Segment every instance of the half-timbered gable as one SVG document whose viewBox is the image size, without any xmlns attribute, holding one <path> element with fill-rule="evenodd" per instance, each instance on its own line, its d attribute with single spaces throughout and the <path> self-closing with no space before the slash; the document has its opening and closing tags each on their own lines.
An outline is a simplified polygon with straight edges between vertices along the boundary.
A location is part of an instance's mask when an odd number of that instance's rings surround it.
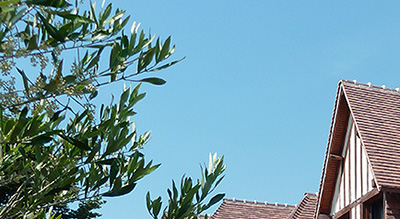
<svg viewBox="0 0 400 219">
<path fill-rule="evenodd" d="M 341 154 L 331 154 L 332 159 L 338 159 L 339 161 L 338 175 L 336 179 L 336 184 L 334 189 L 332 207 L 330 213 L 332 215 L 336 215 L 342 211 L 347 212 L 345 208 L 351 204 L 354 203 L 369 192 L 373 191 L 373 185 L 374 179 L 371 167 L 367 158 L 367 155 L 363 146 L 362 146 L 359 134 L 351 116 L 350 116 L 347 128 L 346 135 Z M 356 205 L 353 211 L 349 212 L 352 214 L 352 218 L 360 218 L 361 210 L 360 205 Z"/>
<path fill-rule="evenodd" d="M 384 86 L 380 87 L 342 80 L 339 83 L 324 163 L 319 192 L 316 217 L 325 218 L 341 218 L 361 219 L 400 218 L 400 95 L 399 90 L 388 89 Z"/>
</svg>

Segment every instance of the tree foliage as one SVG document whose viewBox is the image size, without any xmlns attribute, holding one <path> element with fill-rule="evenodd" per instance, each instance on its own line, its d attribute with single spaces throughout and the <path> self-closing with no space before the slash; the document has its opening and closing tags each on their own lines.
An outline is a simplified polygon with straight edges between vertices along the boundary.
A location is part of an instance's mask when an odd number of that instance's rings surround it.
<svg viewBox="0 0 400 219">
<path fill-rule="evenodd" d="M 133 24 L 128 35 L 125 30 L 130 17 L 125 17 L 125 11 L 112 8 L 112 4 L 97 6 L 90 2 L 88 10 L 82 10 L 83 5 L 77 2 L 73 5 L 64 0 L 0 0 L 0 68 L 2 76 L 0 82 L 0 218 L 92 218 L 100 215 L 91 210 L 100 208 L 103 203 L 102 197 L 107 196 L 112 197 L 128 194 L 134 189 L 139 180 L 156 170 L 160 165 L 147 160 L 141 150 L 149 139 L 151 133 L 138 134 L 131 119 L 136 113 L 133 107 L 146 96 L 139 91 L 141 82 L 162 85 L 166 81 L 158 77 L 146 75 L 172 66 L 182 60 L 166 62 L 174 51 L 170 37 L 164 40 L 139 31 L 139 25 Z M 160 197 L 154 200 L 147 196 L 147 207 L 152 217 L 175 218 L 195 217 L 224 197 L 219 193 L 206 203 L 206 199 L 220 182 L 225 168 L 222 158 L 210 158 L 210 166 L 202 171 L 202 180 L 195 181 L 189 177 L 183 177 L 179 193 L 174 181 L 171 190 L 167 190 L 169 197 L 167 206 L 163 209 Z M 96 108 L 93 102 L 102 86 L 121 82 L 140 82 L 132 89 L 124 89 L 118 101 Z M 70 203 L 78 203 L 78 209 L 70 209 Z"/>
</svg>

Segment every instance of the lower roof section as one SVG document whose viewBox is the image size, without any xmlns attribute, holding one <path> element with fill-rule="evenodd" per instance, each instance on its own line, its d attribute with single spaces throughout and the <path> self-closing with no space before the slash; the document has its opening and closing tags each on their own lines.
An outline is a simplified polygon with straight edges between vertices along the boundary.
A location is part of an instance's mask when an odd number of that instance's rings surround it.
<svg viewBox="0 0 400 219">
<path fill-rule="evenodd" d="M 256 219 L 263 218 L 276 219 L 280 219 L 287 218 L 292 212 L 296 207 L 292 205 L 283 204 L 262 202 L 241 200 L 229 199 L 224 199 L 223 202 L 217 210 L 211 217 L 211 219 Z"/>
</svg>

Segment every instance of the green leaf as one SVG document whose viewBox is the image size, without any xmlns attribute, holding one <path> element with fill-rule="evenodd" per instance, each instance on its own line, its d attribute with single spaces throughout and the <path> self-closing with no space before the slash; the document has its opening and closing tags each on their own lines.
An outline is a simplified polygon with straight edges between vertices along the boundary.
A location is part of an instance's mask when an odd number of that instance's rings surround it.
<svg viewBox="0 0 400 219">
<path fill-rule="evenodd" d="M 147 192 L 146 197 L 146 202 L 147 208 L 150 212 L 151 209 L 151 205 L 150 192 Z"/>
<path fill-rule="evenodd" d="M 60 34 L 60 32 L 53 26 L 48 22 L 46 18 L 44 18 L 39 12 L 38 15 L 40 19 L 41 19 L 45 27 L 45 28 L 49 34 L 57 40 L 63 42 L 64 40 L 64 36 Z"/>
<path fill-rule="evenodd" d="M 3 37 L 4 39 L 5 33 L 4 31 L 0 31 L 0 42 L 1 44 Z M 0 1 L 0 3 L 1 3 L 1 2 Z"/>
<path fill-rule="evenodd" d="M 150 70 L 153 71 L 157 71 L 165 69 L 172 66 L 173 65 L 174 65 L 180 62 L 186 58 L 184 56 L 183 58 L 172 62 L 168 63 L 157 68 Z"/>
<path fill-rule="evenodd" d="M 24 158 L 25 156 L 26 158 L 26 153 L 23 147 L 20 145 L 18 148 L 18 150 Z"/>
<path fill-rule="evenodd" d="M 29 96 L 30 95 L 28 81 L 29 80 L 26 75 L 25 72 L 17 67 L 17 71 L 21 74 L 23 81 L 24 86 L 26 94 L 27 95 Z"/>
<path fill-rule="evenodd" d="M 57 88 L 60 82 L 60 80 L 62 76 L 62 72 L 63 60 L 61 60 L 58 65 L 57 68 L 56 76 L 55 80 L 56 86 Z"/>
<path fill-rule="evenodd" d="M 133 190 L 136 185 L 136 183 L 133 183 L 126 185 L 117 190 L 113 191 L 108 191 L 110 192 L 103 193 L 103 196 L 110 197 L 121 196 L 129 193 Z"/>
<path fill-rule="evenodd" d="M 15 141 L 17 140 L 17 136 L 21 136 L 20 135 L 24 127 L 27 123 L 26 114 L 27 116 L 28 110 L 26 106 L 21 112 L 20 112 L 18 121 L 14 126 L 10 137 L 10 141 Z"/>
<path fill-rule="evenodd" d="M 159 214 L 161 207 L 161 197 L 158 197 L 157 199 L 153 201 L 153 215 L 156 216 Z"/>
<path fill-rule="evenodd" d="M 27 49 L 30 50 L 34 50 L 38 49 L 37 40 L 37 35 L 33 35 L 31 36 L 30 37 L 28 47 Z"/>
<path fill-rule="evenodd" d="M 116 161 L 116 158 L 111 158 L 109 159 L 102 160 L 100 161 L 96 161 L 96 164 L 105 165 L 111 165 L 112 164 L 115 159 Z"/>
<path fill-rule="evenodd" d="M 117 175 L 119 171 L 119 165 L 118 160 L 115 159 L 115 161 L 114 159 L 111 165 L 110 172 L 110 184 L 112 184 L 114 182 L 115 178 Z"/>
<path fill-rule="evenodd" d="M 165 42 L 162 48 L 160 53 L 159 58 L 157 61 L 158 62 L 168 57 L 167 55 L 169 54 L 170 47 L 171 37 L 168 37 Z"/>
<path fill-rule="evenodd" d="M 30 139 L 30 144 L 37 145 L 42 145 L 51 141 L 52 140 L 54 139 L 51 137 L 46 133 L 46 134 L 39 135 L 34 137 L 35 138 Z"/>
<path fill-rule="evenodd" d="M 97 89 L 96 91 L 92 92 L 89 97 L 90 100 L 95 99 L 93 98 L 97 97 L 98 93 Z"/>
<path fill-rule="evenodd" d="M 62 134 L 58 135 L 73 145 L 77 147 L 82 150 L 90 150 L 92 149 L 88 146 L 87 142 L 83 142 L 74 138 L 72 138 L 68 136 L 66 136 Z"/>
<path fill-rule="evenodd" d="M 14 4 L 18 3 L 19 2 L 21 1 L 19 0 L 10 0 L 6 1 L 1 1 L 0 3 L 0 7 L 8 6 Z"/>
<path fill-rule="evenodd" d="M 202 210 L 205 210 L 212 206 L 221 200 L 226 195 L 223 193 L 219 194 L 218 194 L 213 197 L 206 206 L 206 208 Z"/>
<path fill-rule="evenodd" d="M 99 52 L 91 61 L 87 67 L 86 70 L 87 71 L 91 68 L 97 64 L 98 64 L 98 63 L 100 59 L 100 53 L 102 52 Z"/>
<path fill-rule="evenodd" d="M 63 78 L 67 84 L 71 84 L 74 83 L 77 77 L 73 75 L 70 75 L 66 76 Z"/>
<path fill-rule="evenodd" d="M 109 23 L 114 22 L 119 19 L 124 15 L 125 11 L 126 10 L 121 10 L 123 11 L 116 12 L 116 14 L 112 17 L 109 19 L 105 21 L 105 23 Z"/>
<path fill-rule="evenodd" d="M 127 100 L 129 96 L 129 92 L 130 90 L 128 89 L 126 90 L 125 90 L 121 96 L 120 101 L 120 109 L 122 106 Z"/>
<path fill-rule="evenodd" d="M 109 34 L 102 31 L 100 32 L 96 33 L 90 38 L 84 40 L 88 41 L 96 41 L 101 40 L 109 36 Z"/>
<path fill-rule="evenodd" d="M 75 14 L 70 14 L 72 13 L 68 12 L 52 11 L 52 13 L 54 13 L 60 16 L 69 20 L 71 20 L 77 22 L 83 23 L 87 23 L 89 24 L 95 22 L 89 18 Z"/>
<path fill-rule="evenodd" d="M 45 6 L 49 6 L 57 8 L 65 8 L 72 5 L 69 3 L 65 1 L 67 0 L 31 0 L 26 2 L 29 4 L 32 4 Z"/>
<path fill-rule="evenodd" d="M 162 85 L 166 83 L 166 81 L 160 78 L 152 77 L 151 78 L 147 78 L 139 80 L 139 82 L 145 82 L 150 83 L 156 85 Z"/>
<path fill-rule="evenodd" d="M 109 16 L 111 12 L 112 6 L 112 4 L 109 4 L 106 8 L 103 15 L 101 17 L 100 23 L 104 23 L 105 19 L 107 19 Z"/>
<path fill-rule="evenodd" d="M 23 9 L 19 11 L 16 15 L 14 15 L 10 22 L 11 25 L 14 25 L 16 21 L 17 21 L 24 15 L 27 10 L 27 8 L 23 8 Z"/>
</svg>

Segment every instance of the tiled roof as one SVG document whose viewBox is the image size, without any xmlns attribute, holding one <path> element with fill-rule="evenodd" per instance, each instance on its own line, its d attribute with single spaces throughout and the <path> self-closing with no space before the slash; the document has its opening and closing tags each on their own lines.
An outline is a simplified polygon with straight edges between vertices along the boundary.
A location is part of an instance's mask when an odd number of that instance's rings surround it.
<svg viewBox="0 0 400 219">
<path fill-rule="evenodd" d="M 350 107 L 352 113 L 363 143 L 366 149 L 378 186 L 394 188 L 400 188 L 400 93 L 396 90 L 373 86 L 369 86 L 365 84 L 354 84 L 353 82 L 343 81 L 344 92 L 348 100 Z"/>
<path fill-rule="evenodd" d="M 296 207 L 292 205 L 282 204 L 276 204 L 263 202 L 249 201 L 245 201 L 230 199 L 224 199 L 223 202 L 217 210 L 211 217 L 211 219 L 272 219 L 280 219 L 287 218 L 290 214 Z"/>
<path fill-rule="evenodd" d="M 317 195 L 313 193 L 305 193 L 303 198 L 296 207 L 294 211 L 289 215 L 288 219 L 310 219 L 314 218 L 314 214 L 316 209 L 317 199 Z"/>
</svg>

